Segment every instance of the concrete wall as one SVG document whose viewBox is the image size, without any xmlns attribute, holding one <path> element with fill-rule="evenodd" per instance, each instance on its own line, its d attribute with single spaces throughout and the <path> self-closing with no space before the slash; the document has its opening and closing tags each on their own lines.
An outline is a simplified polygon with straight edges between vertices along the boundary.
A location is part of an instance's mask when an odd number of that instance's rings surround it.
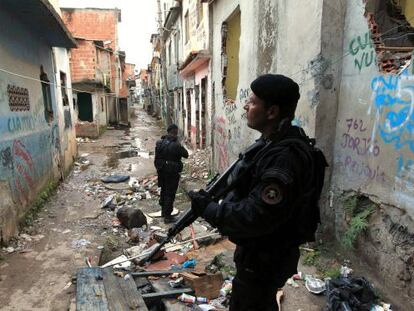
<svg viewBox="0 0 414 311">
<path fill-rule="evenodd" d="M 189 52 L 202 50 L 208 48 L 209 37 L 208 10 L 208 6 L 206 3 L 202 3 L 203 8 L 203 16 L 199 23 L 197 20 L 198 8 L 197 4 L 198 0 L 182 0 L 182 18 L 183 36 L 182 41 L 184 45 L 183 50 L 184 58 L 191 53 Z M 189 23 L 189 40 L 186 40 L 185 35 L 185 16 L 188 11 Z"/>
<path fill-rule="evenodd" d="M 61 145 L 58 121 L 55 88 L 51 87 L 52 108 L 54 113 L 52 122 L 46 122 L 41 83 L 6 73 L 0 71 L 0 198 L 0 235 L 6 240 L 16 233 L 18 220 L 22 217 L 37 194 L 48 182 L 55 175 L 59 175 L 57 168 L 60 162 L 60 153 Z M 51 83 L 55 82 L 53 68 L 51 48 L 45 44 L 39 36 L 4 11 L 0 11 L 0 28 L 9 30 L 5 32 L 0 32 L 0 51 L 1 67 L 12 72 L 31 77 L 39 78 L 41 64 Z M 14 112 L 9 105 L 8 85 L 25 89 L 28 93 L 28 105 L 22 110 Z"/>
<path fill-rule="evenodd" d="M 384 74 L 379 71 L 376 60 L 359 65 L 366 55 L 376 55 L 372 43 L 364 41 L 371 36 L 365 16 L 365 6 L 361 1 L 348 1 L 343 45 L 346 54 L 342 62 L 342 79 L 340 87 L 339 104 L 335 142 L 333 185 L 332 186 L 337 227 L 337 237 L 341 238 L 347 225 L 343 197 L 349 191 L 367 196 L 375 207 L 367 233 L 361 237 L 356 251 L 381 273 L 382 283 L 388 286 L 398 297 L 405 296 L 412 302 L 414 297 L 414 286 L 411 278 L 413 274 L 414 250 L 414 186 L 414 116 L 414 67 L 410 65 L 398 74 Z"/>
<path fill-rule="evenodd" d="M 66 93 L 68 97 L 68 105 L 63 105 L 62 89 L 58 88 L 56 93 L 57 111 L 59 130 L 61 141 L 61 148 L 60 153 L 63 172 L 67 172 L 70 168 L 77 154 L 77 150 L 76 133 L 74 125 L 75 123 L 75 113 L 72 98 L 73 97 L 72 93 L 71 76 L 68 53 L 66 49 L 62 48 L 53 48 L 53 53 L 55 58 L 56 70 L 55 80 L 57 85 L 61 85 L 61 79 L 60 72 L 66 73 Z"/>
</svg>

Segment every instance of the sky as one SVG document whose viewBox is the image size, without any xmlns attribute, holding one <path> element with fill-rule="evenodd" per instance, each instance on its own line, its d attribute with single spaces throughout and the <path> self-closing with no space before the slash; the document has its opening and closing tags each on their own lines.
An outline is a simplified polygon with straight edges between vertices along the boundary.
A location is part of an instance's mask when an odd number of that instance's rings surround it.
<svg viewBox="0 0 414 311">
<path fill-rule="evenodd" d="M 126 51 L 126 62 L 136 64 L 136 69 L 146 68 L 151 60 L 152 54 L 150 40 L 151 34 L 157 32 L 157 0 L 59 0 L 60 7 L 69 7 L 84 8 L 88 7 L 107 8 L 117 8 L 121 9 L 121 22 L 119 25 L 119 40 L 120 50 Z"/>
</svg>

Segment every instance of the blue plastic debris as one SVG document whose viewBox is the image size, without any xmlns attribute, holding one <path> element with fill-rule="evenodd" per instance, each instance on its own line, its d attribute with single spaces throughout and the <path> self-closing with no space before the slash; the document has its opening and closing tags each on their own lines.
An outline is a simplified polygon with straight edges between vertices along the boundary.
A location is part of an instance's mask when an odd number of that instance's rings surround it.
<svg viewBox="0 0 414 311">
<path fill-rule="evenodd" d="M 183 269 L 190 268 L 194 268 L 196 264 L 197 263 L 195 259 L 191 259 L 193 260 L 188 260 L 183 263 L 182 266 Z"/>
</svg>

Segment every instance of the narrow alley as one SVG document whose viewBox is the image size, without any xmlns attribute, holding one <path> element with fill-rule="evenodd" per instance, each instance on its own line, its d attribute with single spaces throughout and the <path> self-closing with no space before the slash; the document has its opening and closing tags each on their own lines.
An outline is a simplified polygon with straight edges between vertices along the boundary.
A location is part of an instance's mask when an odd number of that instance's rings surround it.
<svg viewBox="0 0 414 311">
<path fill-rule="evenodd" d="M 59 185 L 56 192 L 44 206 L 31 225 L 24 228 L 17 239 L 12 241 L 7 251 L 2 254 L 0 265 L 0 300 L 1 310 L 57 310 L 76 310 L 76 273 L 79 268 L 87 267 L 87 259 L 92 266 L 99 266 L 113 259 L 135 244 L 130 241 L 127 230 L 120 225 L 115 211 L 101 206 L 107 197 L 117 194 L 119 201 L 116 206 L 130 206 L 137 207 L 147 215 L 159 211 L 158 195 L 150 190 L 141 191 L 141 196 L 150 195 L 147 199 L 137 199 L 128 182 L 108 184 L 101 182 L 102 178 L 109 175 L 127 175 L 132 180 L 143 181 L 152 179 L 156 173 L 153 163 L 153 154 L 155 142 L 163 133 L 159 121 L 147 114 L 142 107 L 134 109 L 131 128 L 121 129 L 108 129 L 99 139 L 79 139 L 79 158 L 72 172 L 63 183 Z M 284 292 L 283 310 L 290 311 L 304 310 L 315 311 L 320 310 L 325 301 L 323 297 L 310 294 L 304 287 L 298 288 L 287 285 Z M 207 160 L 201 156 L 196 158 L 193 153 L 187 163 L 194 163 L 187 167 L 182 180 L 175 207 L 182 211 L 189 208 L 189 201 L 184 189 L 204 188 L 206 180 L 203 176 L 203 169 L 194 162 Z M 204 254 L 207 262 L 213 260 L 216 253 L 220 251 L 226 254 L 228 265 L 232 265 L 232 253 L 235 247 L 228 243 Z M 154 229 L 168 227 L 158 218 L 153 218 L 150 225 Z M 173 303 L 167 304 L 169 310 L 191 310 L 183 305 L 177 306 L 172 298 Z M 310 267 L 300 266 L 301 270 L 307 273 L 316 272 Z M 157 189 L 153 185 L 148 189 Z"/>
<path fill-rule="evenodd" d="M 399 311 L 414 310 L 414 0 L 0 0 L 0 311 L 52 310 L 89 311 L 147 310 L 154 311 Z"/>
</svg>

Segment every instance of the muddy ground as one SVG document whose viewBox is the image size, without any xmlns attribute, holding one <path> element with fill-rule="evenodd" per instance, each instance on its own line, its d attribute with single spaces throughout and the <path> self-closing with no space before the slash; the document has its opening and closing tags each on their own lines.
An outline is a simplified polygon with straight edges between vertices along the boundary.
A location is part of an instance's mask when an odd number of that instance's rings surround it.
<svg viewBox="0 0 414 311">
<path fill-rule="evenodd" d="M 40 213 L 32 226 L 26 228 L 19 240 L 10 245 L 15 247 L 15 251 L 9 254 L 4 249 L 0 254 L 0 310 L 75 310 L 76 285 L 71 282 L 78 268 L 86 266 L 85 258 L 89 258 L 93 266 L 98 264 L 105 246 L 105 256 L 112 256 L 107 253 L 108 245 L 118 252 L 124 245 L 125 238 L 123 228 L 114 227 L 116 218 L 113 212 L 101 208 L 102 200 L 115 191 L 104 188 L 100 180 L 103 176 L 116 173 L 138 178 L 154 175 L 153 154 L 155 142 L 163 133 L 158 121 L 145 113 L 141 108 L 137 108 L 130 129 L 109 129 L 98 140 L 79 143 L 78 155 L 85 155 L 82 160 L 83 165 L 77 165 L 68 177 L 58 188 L 57 193 L 53 195 Z M 324 304 L 324 297 L 311 295 L 301 283 L 299 288 L 285 286 L 285 298 L 283 302 L 283 310 L 288 311 L 319 311 Z M 186 171 L 176 202 L 176 207 L 182 210 L 188 207 L 188 199 L 183 190 L 203 186 L 205 178 L 193 178 L 193 171 Z M 145 212 L 158 211 L 157 197 L 153 195 L 150 199 L 141 200 L 134 203 Z M 313 269 L 301 265 L 299 269 L 309 273 L 315 273 Z M 128 188 L 125 184 L 118 186 L 121 192 Z M 153 225 L 163 226 L 162 222 L 155 219 Z M 186 168 L 191 170 L 191 165 Z"/>
</svg>

